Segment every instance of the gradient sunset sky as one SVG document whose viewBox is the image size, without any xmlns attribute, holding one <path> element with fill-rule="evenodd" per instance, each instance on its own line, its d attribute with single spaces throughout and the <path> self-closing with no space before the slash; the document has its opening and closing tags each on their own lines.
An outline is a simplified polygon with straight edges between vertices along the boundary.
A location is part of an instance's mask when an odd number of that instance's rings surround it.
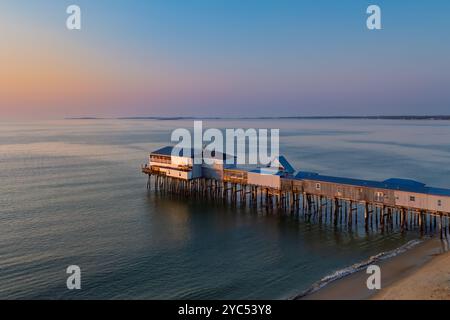
<svg viewBox="0 0 450 320">
<path fill-rule="evenodd" d="M 149 0 L 143 1 L 107 0 L 3 0 L 0 4 L 0 119 L 51 118 L 86 116 L 110 117 L 125 116 L 230 116 L 351 115 L 450 114 L 450 1 L 433 1 L 295 0 Z M 369 31 L 366 27 L 366 7 L 377 3 L 382 9 L 382 31 Z M 75 3 L 82 8 L 82 31 L 66 30 L 66 7 Z"/>
</svg>

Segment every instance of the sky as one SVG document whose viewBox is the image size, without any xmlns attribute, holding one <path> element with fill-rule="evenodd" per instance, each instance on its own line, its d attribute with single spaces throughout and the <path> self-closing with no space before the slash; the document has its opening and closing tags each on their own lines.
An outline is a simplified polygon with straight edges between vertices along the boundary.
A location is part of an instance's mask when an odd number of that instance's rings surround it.
<svg viewBox="0 0 450 320">
<path fill-rule="evenodd" d="M 450 114 L 450 1 L 400 0 L 381 1 L 349 0 L 344 1 L 324 0 L 113 0 L 3 0 L 0 4 L 0 119 L 84 117 L 159 116 L 330 116 L 357 115 L 413 115 Z M 371 4 L 379 5 L 382 13 L 382 30 L 369 31 L 366 26 L 366 9 Z M 80 5 L 82 29 L 69 31 L 66 27 L 66 8 L 72 4 Z"/>
</svg>

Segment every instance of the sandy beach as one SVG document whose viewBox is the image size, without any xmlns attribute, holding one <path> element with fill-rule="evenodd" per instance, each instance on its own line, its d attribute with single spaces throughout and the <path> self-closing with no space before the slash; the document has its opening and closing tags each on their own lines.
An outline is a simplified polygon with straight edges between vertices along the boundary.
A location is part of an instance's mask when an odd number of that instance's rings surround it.
<svg viewBox="0 0 450 320">
<path fill-rule="evenodd" d="M 435 257 L 410 275 L 401 279 L 382 290 L 377 294 L 372 297 L 372 299 L 383 300 L 450 300 L 450 252 L 445 252 Z"/>
<path fill-rule="evenodd" d="M 448 250 L 448 243 L 435 239 L 429 239 L 418 245 L 412 249 L 393 258 L 383 261 L 378 264 L 381 269 L 381 290 L 369 290 L 366 285 L 367 278 L 369 277 L 365 270 L 360 271 L 333 282 L 321 289 L 309 295 L 302 298 L 309 300 L 342 300 L 365 299 L 388 300 L 406 300 L 417 299 L 424 300 L 428 299 L 437 300 L 450 300 L 450 253 Z"/>
</svg>

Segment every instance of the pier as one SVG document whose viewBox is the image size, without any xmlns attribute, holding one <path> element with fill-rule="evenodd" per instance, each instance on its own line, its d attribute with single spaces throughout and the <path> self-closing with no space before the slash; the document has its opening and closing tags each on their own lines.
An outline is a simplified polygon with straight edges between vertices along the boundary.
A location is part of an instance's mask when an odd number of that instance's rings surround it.
<svg viewBox="0 0 450 320">
<path fill-rule="evenodd" d="M 365 230 L 385 232 L 396 228 L 402 231 L 417 230 L 422 234 L 438 234 L 442 238 L 450 238 L 450 190 L 446 189 L 429 187 L 417 181 L 402 179 L 389 179 L 382 182 L 326 176 L 311 172 L 299 172 L 295 175 L 295 170 L 282 155 L 276 161 L 277 167 L 260 168 L 249 170 L 226 164 L 226 156 L 220 156 L 210 164 L 194 164 L 192 154 L 172 156 L 172 147 L 165 147 L 150 153 L 148 164 L 142 166 L 142 172 L 148 176 L 147 189 L 162 194 L 167 194 L 238 206 L 248 207 L 273 212 L 281 212 L 293 215 L 301 215 L 309 221 L 347 227 L 351 229 L 363 223 Z"/>
</svg>

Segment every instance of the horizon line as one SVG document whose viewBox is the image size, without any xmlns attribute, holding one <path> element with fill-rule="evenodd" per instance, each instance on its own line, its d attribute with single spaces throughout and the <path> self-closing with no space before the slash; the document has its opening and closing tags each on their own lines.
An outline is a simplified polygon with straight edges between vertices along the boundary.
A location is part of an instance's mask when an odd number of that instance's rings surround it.
<svg viewBox="0 0 450 320">
<path fill-rule="evenodd" d="M 83 116 L 77 117 L 65 117 L 64 120 L 234 120 L 238 119 L 247 120 L 254 120 L 277 119 L 281 120 L 296 119 L 340 119 L 357 119 L 378 120 L 376 119 L 385 120 L 450 120 L 450 115 L 379 115 L 365 116 L 345 115 L 343 116 L 255 116 L 207 116 L 203 117 L 199 116 L 132 116 L 110 117 Z"/>
</svg>

